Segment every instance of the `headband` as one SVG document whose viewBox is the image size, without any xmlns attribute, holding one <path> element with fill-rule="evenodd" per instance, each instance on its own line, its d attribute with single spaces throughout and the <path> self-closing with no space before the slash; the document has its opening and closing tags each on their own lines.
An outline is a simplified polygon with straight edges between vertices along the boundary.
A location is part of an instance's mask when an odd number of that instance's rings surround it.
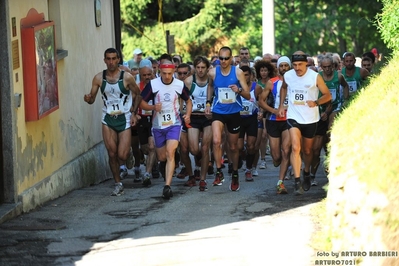
<svg viewBox="0 0 399 266">
<path fill-rule="evenodd" d="M 160 69 L 166 68 L 170 68 L 175 69 L 175 65 L 174 64 L 170 64 L 166 63 L 165 64 L 161 64 L 160 67 Z"/>
<path fill-rule="evenodd" d="M 307 62 L 307 55 L 303 54 L 293 54 L 292 56 L 292 60 L 290 61 L 295 62 L 299 62 L 297 61 L 303 62 Z"/>
</svg>

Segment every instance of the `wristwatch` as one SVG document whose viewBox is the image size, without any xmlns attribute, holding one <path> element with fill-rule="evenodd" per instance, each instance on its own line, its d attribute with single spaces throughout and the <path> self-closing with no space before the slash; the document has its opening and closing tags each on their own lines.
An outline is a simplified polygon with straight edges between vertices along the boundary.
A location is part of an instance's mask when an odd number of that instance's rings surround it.
<svg viewBox="0 0 399 266">
<path fill-rule="evenodd" d="M 243 90 L 242 87 L 239 87 L 238 89 L 238 93 L 241 94 Z"/>
</svg>

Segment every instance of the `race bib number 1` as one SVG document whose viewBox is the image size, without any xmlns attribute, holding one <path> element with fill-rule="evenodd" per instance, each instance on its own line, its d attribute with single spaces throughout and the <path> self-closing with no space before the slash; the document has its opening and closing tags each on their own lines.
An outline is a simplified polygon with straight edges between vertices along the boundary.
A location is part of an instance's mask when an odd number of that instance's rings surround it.
<svg viewBox="0 0 399 266">
<path fill-rule="evenodd" d="M 230 104 L 236 102 L 236 96 L 235 92 L 230 89 L 232 88 L 218 88 L 218 95 L 220 103 L 225 104 Z"/>
</svg>

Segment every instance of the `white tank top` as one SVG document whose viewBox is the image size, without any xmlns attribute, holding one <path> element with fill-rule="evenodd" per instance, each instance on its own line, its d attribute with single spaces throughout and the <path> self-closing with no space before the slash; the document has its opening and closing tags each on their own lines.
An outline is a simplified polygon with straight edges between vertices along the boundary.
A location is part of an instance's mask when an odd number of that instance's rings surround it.
<svg viewBox="0 0 399 266">
<path fill-rule="evenodd" d="M 124 87 L 123 80 L 124 71 L 121 71 L 120 77 L 117 83 L 109 83 L 106 79 L 106 72 L 104 69 L 103 74 L 103 80 L 101 88 L 102 97 L 104 105 L 103 106 L 103 112 L 112 116 L 122 115 L 123 114 L 130 113 L 130 109 L 132 105 L 132 96 L 131 92 Z"/>
<path fill-rule="evenodd" d="M 195 112 L 204 112 L 205 110 L 207 98 L 207 88 L 208 84 L 207 82 L 204 86 L 200 86 L 196 83 L 195 78 L 195 76 L 193 76 L 193 81 L 191 91 L 192 89 L 192 93 L 191 95 L 193 107 L 192 106 L 192 111 Z"/>
<path fill-rule="evenodd" d="M 311 70 L 307 70 L 305 74 L 301 77 L 297 76 L 295 71 L 292 69 L 284 74 L 284 79 L 287 84 L 288 107 L 287 114 L 287 119 L 292 119 L 301 124 L 309 124 L 318 122 L 320 118 L 319 111 L 319 107 L 309 107 L 306 102 L 307 100 L 316 101 L 319 95 L 319 90 L 317 86 L 317 78 L 319 74 L 316 72 Z"/>
</svg>

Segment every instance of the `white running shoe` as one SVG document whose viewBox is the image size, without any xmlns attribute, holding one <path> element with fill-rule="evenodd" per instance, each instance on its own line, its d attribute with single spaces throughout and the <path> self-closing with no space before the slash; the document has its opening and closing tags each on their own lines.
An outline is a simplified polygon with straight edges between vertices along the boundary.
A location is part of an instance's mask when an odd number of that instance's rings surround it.
<svg viewBox="0 0 399 266">
<path fill-rule="evenodd" d="M 256 169 L 255 167 L 252 171 L 252 176 L 258 176 L 259 174 L 257 170 Z"/>
<path fill-rule="evenodd" d="M 266 169 L 267 168 L 266 163 L 265 159 L 264 161 L 263 159 L 260 164 L 259 169 Z"/>
<path fill-rule="evenodd" d="M 123 194 L 124 194 L 124 188 L 122 183 L 115 183 L 115 188 L 111 195 L 112 196 L 119 196 Z"/>
</svg>

